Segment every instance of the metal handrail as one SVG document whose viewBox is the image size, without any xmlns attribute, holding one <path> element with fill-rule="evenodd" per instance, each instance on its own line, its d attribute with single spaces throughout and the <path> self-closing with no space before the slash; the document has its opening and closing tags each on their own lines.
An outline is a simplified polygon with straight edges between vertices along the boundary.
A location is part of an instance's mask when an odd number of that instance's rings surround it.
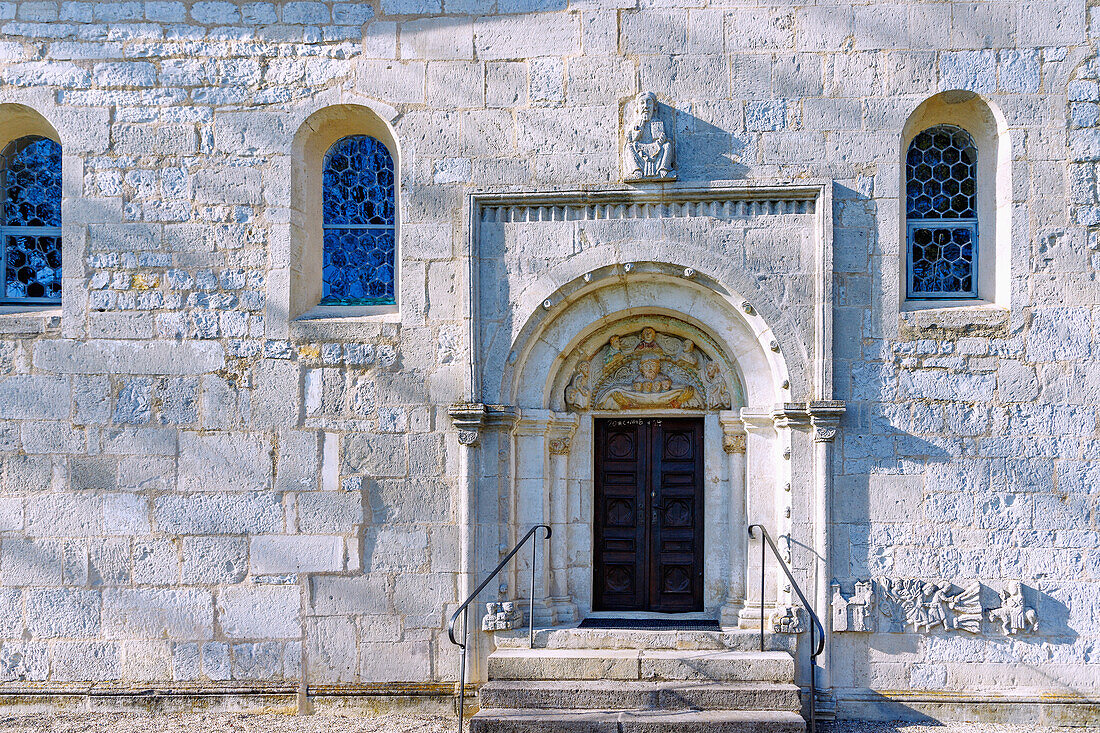
<svg viewBox="0 0 1100 733">
<path fill-rule="evenodd" d="M 540 524 L 532 527 L 516 544 L 495 568 L 459 606 L 451 617 L 448 626 L 449 641 L 461 649 L 461 658 L 459 674 L 459 689 L 458 710 L 459 722 L 458 733 L 462 733 L 464 728 L 464 710 L 465 672 L 469 631 L 468 624 L 469 607 L 481 592 L 500 572 L 528 541 L 541 529 L 545 530 L 545 540 L 549 540 L 553 532 L 549 525 Z M 532 542 L 531 577 L 528 619 L 529 633 L 529 648 L 533 648 L 534 631 L 533 610 L 535 591 L 535 574 L 537 555 L 537 543 Z M 455 637 L 455 625 L 461 613 L 463 617 L 463 635 L 461 644 Z"/>
<path fill-rule="evenodd" d="M 761 550 L 761 560 L 760 607 L 761 611 L 760 642 L 760 650 L 765 651 L 764 588 L 766 573 L 766 548 L 770 547 L 795 592 L 811 618 L 812 623 L 809 630 L 811 651 L 810 658 L 810 697 L 809 701 L 810 721 L 810 733 L 816 733 L 816 686 L 815 659 L 823 652 L 825 644 L 825 631 L 810 602 L 806 598 L 767 530 L 762 524 L 751 524 L 748 529 L 750 538 L 754 538 L 753 529 L 759 529 L 762 535 Z M 815 626 L 820 636 L 815 646 Z"/>
</svg>

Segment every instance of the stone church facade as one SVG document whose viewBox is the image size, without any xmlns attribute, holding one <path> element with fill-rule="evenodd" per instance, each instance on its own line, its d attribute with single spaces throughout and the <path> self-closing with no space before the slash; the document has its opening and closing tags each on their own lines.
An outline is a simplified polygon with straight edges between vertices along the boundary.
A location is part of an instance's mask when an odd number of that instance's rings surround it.
<svg viewBox="0 0 1100 733">
<path fill-rule="evenodd" d="M 728 0 L 382 0 L 378 2 L 25 2 L 0 2 L 0 133 L 5 261 L 0 333 L 0 693 L 22 702 L 82 694 L 269 696 L 448 698 L 459 671 L 445 625 L 458 604 L 533 524 L 553 528 L 535 567 L 535 625 L 568 627 L 585 618 L 666 614 L 798 637 L 797 682 L 808 690 L 807 621 L 786 578 L 770 561 L 761 598 L 760 545 L 747 526 L 766 526 L 826 626 L 826 652 L 814 661 L 820 706 L 842 717 L 919 714 L 1086 721 L 1100 715 L 1100 431 L 1100 287 L 1100 60 L 1100 16 L 1087 0 L 836 2 Z M 521 559 L 480 600 L 527 601 L 531 564 Z M 493 635 L 477 635 L 468 680 L 484 681 Z"/>
</svg>

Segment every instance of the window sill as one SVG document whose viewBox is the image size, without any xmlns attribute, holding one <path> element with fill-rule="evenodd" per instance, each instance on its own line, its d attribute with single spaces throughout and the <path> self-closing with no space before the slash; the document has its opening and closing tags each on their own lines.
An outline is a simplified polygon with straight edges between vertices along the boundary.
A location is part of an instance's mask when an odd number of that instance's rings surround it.
<svg viewBox="0 0 1100 733">
<path fill-rule="evenodd" d="M 400 314 L 396 305 L 381 305 L 379 306 L 317 306 L 290 322 L 290 337 L 296 340 L 319 341 L 359 340 L 372 339 L 393 330 L 395 325 L 400 323 Z"/>
<path fill-rule="evenodd" d="M 0 335 L 35 335 L 60 330 L 62 309 L 59 305 L 45 304 L 43 305 L 0 305 Z"/>
<path fill-rule="evenodd" d="M 926 338 L 951 340 L 964 337 L 1007 338 L 1009 331 L 1009 309 L 986 302 L 964 301 L 908 301 L 904 303 L 898 317 L 899 337 L 906 341 Z"/>
</svg>

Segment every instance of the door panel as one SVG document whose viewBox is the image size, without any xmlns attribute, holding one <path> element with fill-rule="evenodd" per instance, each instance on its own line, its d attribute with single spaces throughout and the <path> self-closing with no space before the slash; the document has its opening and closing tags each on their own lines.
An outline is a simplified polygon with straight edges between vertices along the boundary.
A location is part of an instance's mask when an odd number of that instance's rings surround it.
<svg viewBox="0 0 1100 733">
<path fill-rule="evenodd" d="M 596 454 L 595 477 L 597 488 L 594 505 L 594 610 L 641 610 L 647 602 L 646 556 L 647 552 L 647 530 L 645 424 L 639 420 L 601 420 L 596 423 Z"/>
<path fill-rule="evenodd" d="M 702 422 L 696 419 L 664 419 L 653 421 L 652 429 L 654 453 L 651 480 L 654 486 L 651 528 L 651 558 L 650 609 L 655 611 L 678 612 L 702 610 L 703 560 L 702 485 Z"/>
<path fill-rule="evenodd" d="M 594 557 L 594 610 L 651 611 L 679 612 L 702 610 L 703 503 L 702 498 L 702 421 L 698 419 L 616 419 L 596 421 Z"/>
</svg>

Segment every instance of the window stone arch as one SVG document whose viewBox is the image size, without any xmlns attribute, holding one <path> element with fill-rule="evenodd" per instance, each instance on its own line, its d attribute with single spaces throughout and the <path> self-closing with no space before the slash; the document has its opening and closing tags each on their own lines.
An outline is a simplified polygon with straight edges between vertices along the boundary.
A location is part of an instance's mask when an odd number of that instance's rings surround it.
<svg viewBox="0 0 1100 733">
<path fill-rule="evenodd" d="M 921 103 L 910 116 L 902 130 L 900 175 L 902 196 L 900 265 L 902 298 L 906 309 L 983 304 L 1008 307 L 1010 296 L 1012 190 L 1011 179 L 1011 140 L 1003 115 L 990 102 L 972 91 L 956 90 L 939 93 Z"/>
</svg>

